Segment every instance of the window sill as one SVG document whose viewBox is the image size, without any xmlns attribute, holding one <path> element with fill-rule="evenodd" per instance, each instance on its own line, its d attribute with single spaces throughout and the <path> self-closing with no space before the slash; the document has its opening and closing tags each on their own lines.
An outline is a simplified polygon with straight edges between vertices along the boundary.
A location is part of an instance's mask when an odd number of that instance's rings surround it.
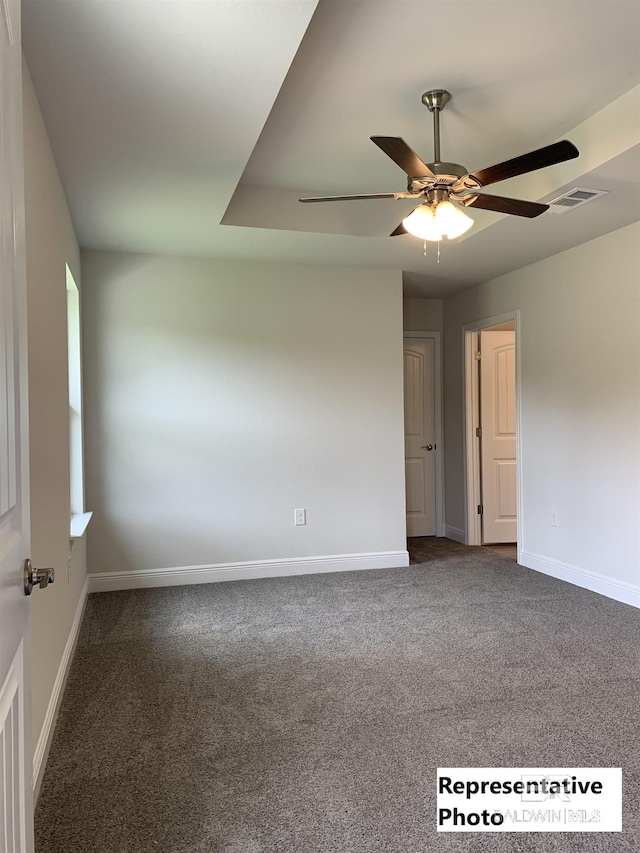
<svg viewBox="0 0 640 853">
<path fill-rule="evenodd" d="M 72 542 L 82 538 L 85 533 L 93 514 L 92 512 L 87 512 L 71 516 L 70 529 L 70 539 Z"/>
</svg>

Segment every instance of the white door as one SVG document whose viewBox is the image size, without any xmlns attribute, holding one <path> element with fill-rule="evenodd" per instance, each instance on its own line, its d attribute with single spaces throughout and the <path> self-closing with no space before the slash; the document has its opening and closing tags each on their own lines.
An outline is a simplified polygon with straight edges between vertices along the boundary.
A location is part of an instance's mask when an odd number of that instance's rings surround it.
<svg viewBox="0 0 640 853">
<path fill-rule="evenodd" d="M 432 536 L 436 535 L 435 492 L 435 470 L 434 363 L 434 340 L 430 338 L 420 339 L 404 340 L 404 398 L 405 420 L 405 469 L 407 536 Z"/>
<path fill-rule="evenodd" d="M 29 853 L 33 852 L 32 758 L 29 745 L 27 626 L 29 600 L 24 594 L 23 563 L 29 552 L 29 523 L 26 346 L 26 304 L 22 133 L 20 1 L 4 0 L 0 5 L 0 334 L 0 852 L 5 853 Z"/>
<path fill-rule="evenodd" d="M 480 372 L 481 456 L 482 488 L 482 543 L 487 544 L 517 542 L 516 463 L 516 408 L 515 331 L 487 331 L 480 332 L 481 367 Z"/>
</svg>

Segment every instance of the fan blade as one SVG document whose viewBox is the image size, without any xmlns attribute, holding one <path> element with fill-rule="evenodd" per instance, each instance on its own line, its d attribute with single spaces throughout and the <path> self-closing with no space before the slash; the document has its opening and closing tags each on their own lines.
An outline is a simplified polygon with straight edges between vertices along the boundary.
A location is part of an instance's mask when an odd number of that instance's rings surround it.
<svg viewBox="0 0 640 853">
<path fill-rule="evenodd" d="M 350 195 L 340 196 L 318 197 L 310 197 L 300 198 L 299 202 L 305 203 L 316 202 L 329 202 L 334 201 L 357 200 L 388 198 L 396 198 L 401 194 L 389 193 L 380 193 L 378 194 Z"/>
<path fill-rule="evenodd" d="M 390 235 L 391 236 L 398 236 L 403 234 L 408 233 L 402 223 L 400 223 L 397 227 Z"/>
<path fill-rule="evenodd" d="M 481 170 L 470 173 L 470 177 L 475 178 L 483 187 L 494 183 L 572 159 L 580 155 L 578 150 L 570 141 L 564 140 Z"/>
<path fill-rule="evenodd" d="M 534 218 L 545 212 L 548 208 L 548 205 L 534 202 L 512 199 L 504 197 L 482 194 L 478 194 L 474 201 L 470 202 L 467 206 L 482 209 L 529 218 Z"/>
<path fill-rule="evenodd" d="M 381 136 L 371 136 L 371 140 L 404 171 L 411 178 L 428 177 L 435 178 L 434 174 L 429 168 L 408 145 L 402 138 Z"/>
</svg>

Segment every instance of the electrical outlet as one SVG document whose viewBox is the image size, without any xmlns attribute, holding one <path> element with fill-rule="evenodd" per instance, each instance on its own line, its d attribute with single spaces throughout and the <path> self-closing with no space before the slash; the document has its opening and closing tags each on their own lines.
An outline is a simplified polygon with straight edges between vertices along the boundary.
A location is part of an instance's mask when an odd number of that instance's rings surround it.
<svg viewBox="0 0 640 853">
<path fill-rule="evenodd" d="M 294 522 L 295 526 L 299 526 L 306 525 L 306 509 L 296 509 L 294 512 Z"/>
<path fill-rule="evenodd" d="M 551 525 L 557 528 L 558 524 L 558 511 L 556 510 L 552 510 L 551 515 Z"/>
</svg>

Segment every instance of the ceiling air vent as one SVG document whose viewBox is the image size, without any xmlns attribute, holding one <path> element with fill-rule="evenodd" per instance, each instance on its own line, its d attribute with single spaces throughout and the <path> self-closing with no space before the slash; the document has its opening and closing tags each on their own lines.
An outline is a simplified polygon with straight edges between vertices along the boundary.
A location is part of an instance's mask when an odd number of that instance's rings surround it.
<svg viewBox="0 0 640 853">
<path fill-rule="evenodd" d="M 608 191 L 580 188 L 575 188 L 548 202 L 550 212 L 557 214 L 562 214 L 585 204 L 602 195 L 607 194 Z"/>
</svg>

